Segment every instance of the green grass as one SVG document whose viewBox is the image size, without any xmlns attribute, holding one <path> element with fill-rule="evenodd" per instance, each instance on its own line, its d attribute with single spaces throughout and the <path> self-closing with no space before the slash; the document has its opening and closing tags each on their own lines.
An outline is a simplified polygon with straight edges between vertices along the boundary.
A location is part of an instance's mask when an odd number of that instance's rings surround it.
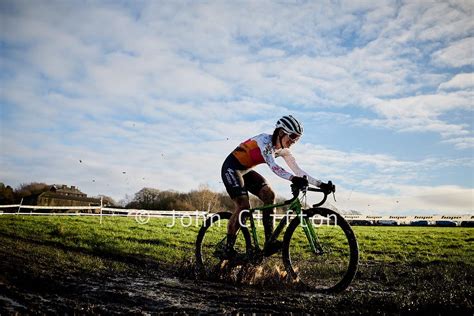
<svg viewBox="0 0 474 316">
<path fill-rule="evenodd" d="M 394 263 L 406 262 L 407 263 L 431 263 L 435 262 L 454 263 L 463 263 L 474 265 L 474 246 L 473 248 L 474 229 L 470 228 L 452 227 L 362 227 L 353 227 L 359 242 L 360 253 L 362 262 L 369 261 L 378 261 Z"/>
<path fill-rule="evenodd" d="M 101 266 L 91 257 L 98 256 L 102 258 L 144 258 L 165 265 L 174 265 L 178 262 L 194 260 L 194 244 L 199 228 L 195 221 L 190 227 L 181 227 L 179 220 L 176 226 L 170 228 L 171 219 L 159 219 L 153 218 L 146 224 L 138 224 L 133 218 L 117 217 L 103 217 L 101 224 L 99 217 L 86 217 L 1 215 L 0 220 L 0 239 L 5 244 L 7 239 L 16 243 L 15 247 L 21 247 L 21 243 L 34 243 L 45 253 L 47 249 L 62 249 L 50 254 L 66 262 L 70 261 L 71 251 L 81 257 L 83 266 Z M 359 243 L 361 263 L 379 262 L 394 263 L 429 263 L 436 262 L 474 264 L 474 228 L 424 227 L 353 227 Z"/>
<path fill-rule="evenodd" d="M 69 217 L 43 216 L 39 217 L 27 216 L 0 216 L 0 234 L 23 239 L 85 253 L 127 257 L 131 255 L 148 257 L 162 263 L 173 263 L 185 257 L 193 247 L 194 239 L 197 233 L 198 227 L 182 228 L 178 226 L 169 229 L 170 220 L 153 219 L 147 224 L 138 224 L 133 218 L 115 217 L 103 217 L 101 225 L 99 217 Z"/>
</svg>

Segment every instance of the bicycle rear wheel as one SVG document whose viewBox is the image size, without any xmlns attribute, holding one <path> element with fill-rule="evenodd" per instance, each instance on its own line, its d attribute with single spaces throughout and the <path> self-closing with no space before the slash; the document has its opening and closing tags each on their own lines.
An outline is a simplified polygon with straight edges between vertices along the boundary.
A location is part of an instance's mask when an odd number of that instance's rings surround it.
<svg viewBox="0 0 474 316">
<path fill-rule="evenodd" d="M 195 247 L 196 265 L 197 271 L 200 276 L 207 277 L 218 277 L 222 268 L 227 260 L 220 259 L 217 253 L 226 244 L 227 228 L 228 222 L 232 214 L 229 212 L 220 212 L 208 217 L 201 228 L 198 234 Z M 249 230 L 245 227 L 240 227 L 234 247 L 238 254 L 246 254 L 247 250 L 251 249 L 251 240 Z"/>
<path fill-rule="evenodd" d="M 307 289 L 327 293 L 333 293 L 342 291 L 350 285 L 357 271 L 359 254 L 357 241 L 352 229 L 345 219 L 336 212 L 325 208 L 313 208 L 307 210 L 303 210 L 303 214 L 309 218 L 314 228 L 318 250 L 316 254 L 311 248 L 301 223 L 301 218 L 298 216 L 292 220 L 284 235 L 283 254 L 283 260 L 288 274 L 299 284 Z"/>
</svg>

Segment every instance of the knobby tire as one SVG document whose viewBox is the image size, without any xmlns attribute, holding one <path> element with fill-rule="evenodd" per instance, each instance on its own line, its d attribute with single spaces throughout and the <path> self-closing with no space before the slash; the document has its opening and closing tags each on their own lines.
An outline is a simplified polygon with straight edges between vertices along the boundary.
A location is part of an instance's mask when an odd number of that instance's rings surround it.
<svg viewBox="0 0 474 316">
<path fill-rule="evenodd" d="M 358 266 L 359 254 L 358 244 L 354 233 L 351 227 L 345 219 L 339 214 L 332 210 L 324 208 L 313 208 L 306 210 L 302 212 L 311 219 L 316 215 L 320 215 L 325 218 L 332 218 L 334 221 L 333 226 L 328 225 L 327 227 L 323 225 L 314 227 L 318 242 L 325 251 L 323 255 L 318 255 L 311 251 L 307 237 L 305 235 L 301 226 L 301 218 L 298 216 L 291 221 L 285 233 L 284 237 L 282 254 L 285 267 L 290 278 L 300 284 L 306 289 L 324 293 L 335 293 L 343 291 L 350 285 L 356 274 Z"/>
</svg>

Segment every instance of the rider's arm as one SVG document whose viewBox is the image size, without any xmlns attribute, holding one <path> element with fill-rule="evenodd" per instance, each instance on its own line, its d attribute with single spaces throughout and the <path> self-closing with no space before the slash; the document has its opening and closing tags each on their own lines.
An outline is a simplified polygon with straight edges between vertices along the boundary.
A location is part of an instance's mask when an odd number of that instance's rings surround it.
<svg viewBox="0 0 474 316">
<path fill-rule="evenodd" d="M 273 157 L 274 156 L 269 155 L 269 157 L 266 157 L 264 154 L 264 158 L 266 162 L 272 171 L 278 176 L 287 180 L 291 180 L 293 176 L 294 175 L 287 171 L 276 163 Z"/>
<path fill-rule="evenodd" d="M 289 150 L 282 150 L 280 156 L 284 159 L 286 163 L 293 172 L 298 176 L 303 177 L 301 176 L 306 176 L 307 178 L 309 183 L 315 186 L 319 187 L 321 183 L 321 181 L 312 177 L 298 166 L 294 157 Z"/>
<path fill-rule="evenodd" d="M 255 139 L 261 151 L 262 156 L 269 167 L 276 175 L 284 179 L 292 181 L 291 180 L 294 175 L 287 171 L 276 163 L 273 156 L 272 152 L 271 143 L 271 135 L 263 135 L 263 134 L 256 137 Z"/>
</svg>

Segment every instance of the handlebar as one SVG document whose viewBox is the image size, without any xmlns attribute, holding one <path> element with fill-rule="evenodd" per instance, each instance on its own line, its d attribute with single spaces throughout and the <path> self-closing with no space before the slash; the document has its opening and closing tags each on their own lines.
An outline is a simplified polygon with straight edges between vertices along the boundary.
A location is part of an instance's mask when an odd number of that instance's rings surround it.
<svg viewBox="0 0 474 316">
<path fill-rule="evenodd" d="M 324 204 L 326 201 L 329 194 L 333 193 L 335 200 L 335 187 L 332 183 L 330 180 L 327 184 L 331 186 L 331 191 L 323 190 L 319 188 L 316 188 L 307 186 L 302 188 L 298 187 L 293 184 L 292 183 L 291 188 L 293 196 L 290 200 L 284 202 L 289 204 L 293 202 L 294 200 L 298 198 L 299 194 L 301 191 L 306 192 L 306 191 L 319 192 L 323 193 L 324 195 L 323 199 L 319 202 L 313 205 L 312 207 L 318 207 Z"/>
<path fill-rule="evenodd" d="M 311 207 L 318 207 L 322 205 L 326 202 L 329 192 L 320 189 L 309 187 L 306 189 L 309 191 L 318 192 L 322 192 L 324 195 L 323 199 L 318 203 L 312 205 L 314 206 Z"/>
</svg>

